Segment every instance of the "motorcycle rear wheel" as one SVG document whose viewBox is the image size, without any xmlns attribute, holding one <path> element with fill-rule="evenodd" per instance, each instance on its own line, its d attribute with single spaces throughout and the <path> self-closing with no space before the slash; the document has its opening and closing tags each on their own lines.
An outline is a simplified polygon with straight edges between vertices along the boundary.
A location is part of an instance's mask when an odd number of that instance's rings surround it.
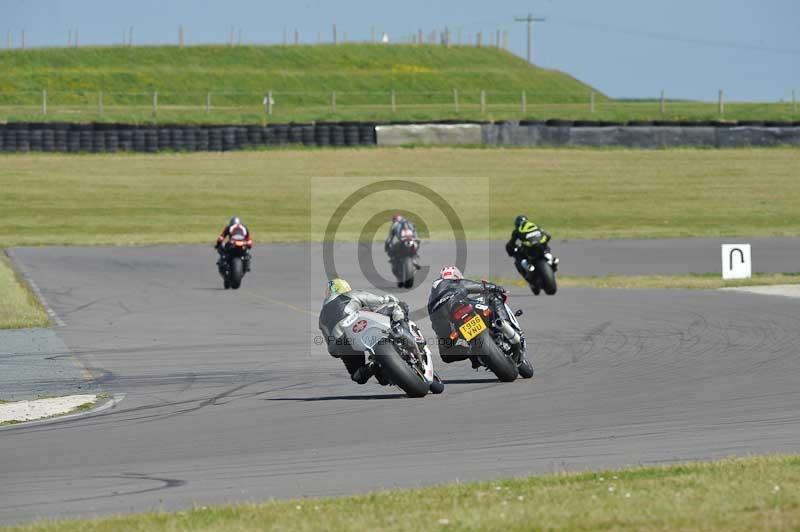
<svg viewBox="0 0 800 532">
<path fill-rule="evenodd" d="M 546 260 L 540 260 L 535 263 L 536 269 L 541 280 L 542 288 L 547 295 L 554 295 L 557 290 L 555 275 L 551 266 Z"/>
<path fill-rule="evenodd" d="M 477 353 L 481 360 L 497 377 L 502 382 L 512 382 L 518 377 L 518 370 L 515 362 L 504 354 L 500 348 L 495 343 L 491 335 L 486 331 L 477 338 L 477 342 L 473 343 L 473 348 Z"/>
<path fill-rule="evenodd" d="M 244 274 L 243 269 L 243 263 L 241 258 L 237 257 L 230 258 L 230 264 L 229 281 L 232 289 L 239 289 Z"/>
<path fill-rule="evenodd" d="M 380 367 L 383 374 L 391 383 L 396 385 L 400 388 L 410 397 L 424 397 L 429 392 L 429 383 L 413 369 L 409 365 L 399 354 L 391 344 L 381 343 L 375 347 L 375 361 Z"/>
</svg>

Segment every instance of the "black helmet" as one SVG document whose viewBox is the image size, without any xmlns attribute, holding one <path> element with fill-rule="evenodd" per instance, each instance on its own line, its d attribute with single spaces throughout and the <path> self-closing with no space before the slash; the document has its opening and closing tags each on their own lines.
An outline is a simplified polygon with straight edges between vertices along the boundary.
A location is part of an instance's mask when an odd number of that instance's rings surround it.
<svg viewBox="0 0 800 532">
<path fill-rule="evenodd" d="M 229 227 L 238 224 L 242 223 L 241 222 L 240 218 L 239 218 L 235 216 L 229 220 L 229 224 L 228 225 Z"/>
<path fill-rule="evenodd" d="M 518 215 L 515 219 L 515 227 L 521 227 L 524 223 L 528 221 L 528 218 L 524 215 Z"/>
</svg>

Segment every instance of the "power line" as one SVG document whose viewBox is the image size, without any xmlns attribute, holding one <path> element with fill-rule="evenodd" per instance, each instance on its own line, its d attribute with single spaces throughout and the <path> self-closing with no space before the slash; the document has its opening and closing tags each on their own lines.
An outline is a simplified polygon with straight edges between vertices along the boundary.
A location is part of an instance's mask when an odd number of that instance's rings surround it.
<svg viewBox="0 0 800 532">
<path fill-rule="evenodd" d="M 658 40 L 703 46 L 728 48 L 790 55 L 800 55 L 800 49 L 772 47 L 729 41 L 717 41 L 699 38 L 636 29 L 602 24 L 573 19 L 552 19 L 551 23 L 558 25 L 589 29 L 601 32 L 648 38 Z"/>
</svg>

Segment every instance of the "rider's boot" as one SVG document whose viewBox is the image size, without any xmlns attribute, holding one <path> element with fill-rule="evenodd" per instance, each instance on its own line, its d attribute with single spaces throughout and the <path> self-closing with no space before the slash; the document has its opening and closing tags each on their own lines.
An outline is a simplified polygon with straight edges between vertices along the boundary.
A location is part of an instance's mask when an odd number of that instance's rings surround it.
<svg viewBox="0 0 800 532">
<path fill-rule="evenodd" d="M 370 362 L 355 370 L 352 375 L 351 378 L 353 381 L 359 384 L 364 384 L 375 374 L 373 364 Z"/>
<path fill-rule="evenodd" d="M 386 378 L 382 372 L 380 367 L 373 365 L 373 372 L 376 379 L 380 385 L 385 386 L 389 385 L 390 381 Z"/>
<path fill-rule="evenodd" d="M 482 365 L 478 357 L 474 355 L 470 355 L 470 359 L 471 363 L 473 369 L 477 369 L 481 367 Z"/>
<path fill-rule="evenodd" d="M 553 271 L 557 271 L 559 262 L 560 262 L 558 258 L 554 256 L 551 252 L 548 252 L 544 254 L 544 255 L 548 262 L 551 266 L 553 270 Z"/>
</svg>

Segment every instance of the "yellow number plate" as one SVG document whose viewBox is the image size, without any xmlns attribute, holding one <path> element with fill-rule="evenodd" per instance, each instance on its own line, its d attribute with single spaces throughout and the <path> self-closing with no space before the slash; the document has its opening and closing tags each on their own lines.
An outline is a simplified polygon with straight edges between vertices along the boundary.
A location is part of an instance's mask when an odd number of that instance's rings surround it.
<svg viewBox="0 0 800 532">
<path fill-rule="evenodd" d="M 469 341 L 487 329 L 483 319 L 478 315 L 476 315 L 458 328 L 466 341 Z"/>
</svg>

